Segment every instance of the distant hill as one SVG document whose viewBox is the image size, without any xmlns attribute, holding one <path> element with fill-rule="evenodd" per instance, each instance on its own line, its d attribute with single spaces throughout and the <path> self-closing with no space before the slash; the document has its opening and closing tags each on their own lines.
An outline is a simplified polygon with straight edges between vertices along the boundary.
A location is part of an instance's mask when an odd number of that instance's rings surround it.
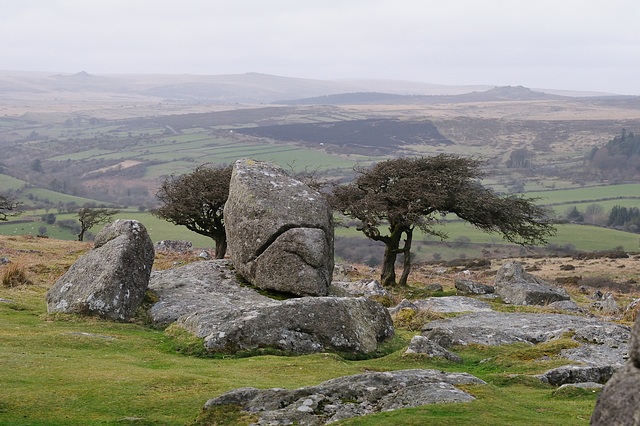
<svg viewBox="0 0 640 426">
<path fill-rule="evenodd" d="M 222 103 L 246 103 L 253 104 L 281 102 L 290 103 L 296 102 L 337 104 L 346 102 L 356 94 L 360 94 L 356 99 L 358 103 L 380 101 L 384 103 L 403 102 L 472 102 L 475 97 L 478 101 L 507 98 L 530 99 L 534 96 L 545 97 L 544 89 L 533 91 L 520 87 L 496 88 L 486 85 L 463 86 L 429 84 L 418 82 L 387 80 L 322 80 L 287 77 L 256 73 L 225 75 L 96 75 L 83 71 L 73 74 L 21 72 L 13 71 L 0 71 L 0 99 L 17 100 L 26 98 L 46 100 L 71 98 L 80 94 L 83 100 L 101 99 L 107 96 L 118 100 L 124 95 L 154 102 L 167 101 Z"/>
<path fill-rule="evenodd" d="M 406 104 L 432 104 L 455 103 L 512 101 L 552 100 L 569 99 L 565 96 L 555 95 L 536 91 L 520 86 L 515 87 L 507 86 L 503 87 L 496 87 L 487 91 L 466 93 L 457 95 L 403 95 L 388 93 L 364 92 L 327 95 L 317 97 L 293 100 L 276 101 L 275 104 L 292 105 L 342 105 L 395 104 L 399 103 Z"/>
</svg>

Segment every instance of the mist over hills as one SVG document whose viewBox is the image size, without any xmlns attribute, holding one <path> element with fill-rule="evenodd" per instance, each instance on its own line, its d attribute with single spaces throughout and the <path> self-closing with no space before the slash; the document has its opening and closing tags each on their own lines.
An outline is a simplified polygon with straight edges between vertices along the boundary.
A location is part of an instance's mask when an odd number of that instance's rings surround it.
<svg viewBox="0 0 640 426">
<path fill-rule="evenodd" d="M 42 99 L 71 97 L 80 94 L 84 97 L 109 97 L 118 98 L 124 96 L 157 101 L 164 101 L 259 104 L 264 103 L 317 103 L 322 101 L 330 103 L 340 103 L 353 98 L 353 94 L 361 94 L 359 101 L 372 102 L 407 102 L 411 103 L 460 102 L 507 100 L 551 99 L 559 95 L 574 97 L 595 96 L 604 96 L 612 94 L 589 92 L 578 92 L 538 89 L 534 91 L 521 87 L 496 88 L 490 85 L 467 85 L 455 86 L 391 80 L 322 80 L 287 77 L 257 73 L 225 75 L 95 75 L 83 71 L 73 74 L 22 72 L 16 71 L 0 71 L 0 99 L 13 100 L 35 97 Z"/>
</svg>

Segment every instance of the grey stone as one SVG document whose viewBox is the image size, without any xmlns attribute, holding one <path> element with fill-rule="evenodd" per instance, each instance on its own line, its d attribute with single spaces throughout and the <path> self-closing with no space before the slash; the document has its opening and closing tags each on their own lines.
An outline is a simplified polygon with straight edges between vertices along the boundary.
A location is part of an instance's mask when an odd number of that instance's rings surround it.
<svg viewBox="0 0 640 426">
<path fill-rule="evenodd" d="M 16 303 L 13 301 L 1 298 L 0 299 L 0 303 Z"/>
<path fill-rule="evenodd" d="M 175 253 L 184 254 L 193 251 L 193 245 L 191 241 L 179 240 L 163 240 L 155 243 L 154 248 L 156 252 L 171 252 Z"/>
<path fill-rule="evenodd" d="M 46 296 L 48 313 L 57 312 L 87 314 L 115 320 L 127 320 L 132 318 L 145 296 L 155 255 L 152 242 L 144 226 L 139 221 L 118 219 L 104 227 L 96 236 L 93 249 L 75 262 L 67 272 L 51 287 Z"/>
<path fill-rule="evenodd" d="M 236 405 L 242 407 L 243 411 L 258 415 L 258 425 L 286 425 L 290 424 L 313 425 L 327 424 L 350 418 L 379 412 L 438 403 L 469 402 L 475 398 L 471 395 L 454 387 L 458 384 L 486 384 L 482 380 L 465 373 L 447 373 L 435 370 L 416 370 L 365 373 L 336 378 L 316 385 L 295 389 L 260 389 L 247 387 L 233 390 L 206 402 L 205 409 L 221 405 Z"/>
<path fill-rule="evenodd" d="M 445 348 L 455 345 L 464 345 L 472 343 L 491 346 L 520 342 L 536 344 L 569 335 L 584 347 L 589 349 L 574 348 L 563 351 L 563 356 L 572 356 L 573 360 L 591 365 L 610 365 L 615 367 L 623 363 L 630 337 L 629 327 L 623 325 L 567 314 L 504 313 L 498 312 L 464 314 L 451 318 L 433 321 L 423 327 L 421 334 Z"/>
<path fill-rule="evenodd" d="M 607 383 L 598 396 L 595 407 L 590 420 L 591 425 L 599 426 L 620 425 L 631 425 L 636 426 L 640 425 L 640 392 L 638 392 L 640 385 L 640 368 L 636 367 L 631 359 L 622 368 L 617 371 Z"/>
<path fill-rule="evenodd" d="M 194 263 L 163 271 L 154 271 L 149 288 L 155 293 L 159 300 L 150 310 L 151 317 L 157 324 L 167 324 L 175 321 L 176 325 L 203 339 L 204 347 L 211 352 L 231 352 L 261 348 L 273 348 L 301 353 L 312 353 L 326 351 L 343 351 L 367 353 L 377 350 L 379 343 L 394 335 L 394 331 L 390 315 L 384 307 L 376 301 L 360 297 L 306 297 L 279 301 L 261 295 L 251 288 L 241 286 L 227 260 L 213 260 Z"/>
<path fill-rule="evenodd" d="M 591 382 L 583 382 L 581 383 L 569 383 L 561 385 L 556 391 L 556 393 L 564 389 L 571 388 L 593 389 L 600 389 L 604 388 L 604 385 L 599 383 Z"/>
<path fill-rule="evenodd" d="M 334 281 L 332 285 L 342 288 L 352 295 L 369 297 L 370 296 L 374 296 L 391 297 L 391 294 L 375 279 L 364 279 L 353 282 L 346 282 Z"/>
<path fill-rule="evenodd" d="M 556 301 L 549 304 L 548 307 L 574 313 L 583 313 L 585 312 L 577 303 L 572 300 L 559 300 L 561 301 Z"/>
<path fill-rule="evenodd" d="M 415 304 L 410 301 L 406 299 L 403 299 L 399 304 L 394 307 L 388 308 L 389 314 L 394 315 L 404 309 L 410 309 L 417 313 L 419 309 Z"/>
<path fill-rule="evenodd" d="M 472 295 L 489 294 L 494 293 L 495 290 L 493 286 L 491 286 L 481 283 L 470 280 L 460 279 L 462 278 L 456 278 L 454 282 L 455 287 L 457 291 L 456 294 L 459 295 Z"/>
<path fill-rule="evenodd" d="M 507 304 L 522 305 L 544 305 L 561 300 L 569 300 L 570 298 L 564 289 L 553 285 L 525 271 L 521 264 L 515 261 L 509 261 L 498 270 L 494 282 L 495 291 Z"/>
<path fill-rule="evenodd" d="M 356 268 L 351 265 L 345 264 L 335 264 L 333 274 L 332 281 L 346 282 L 350 282 L 352 280 L 349 276 L 349 272 L 355 272 Z"/>
<path fill-rule="evenodd" d="M 420 311 L 429 311 L 443 313 L 472 312 L 488 312 L 492 311 L 491 306 L 486 302 L 478 300 L 473 298 L 460 296 L 450 296 L 446 297 L 434 297 L 413 301 L 414 305 L 417 306 Z"/>
<path fill-rule="evenodd" d="M 248 281 L 260 288 L 286 292 L 298 295 L 327 296 L 334 268 L 333 255 L 333 219 L 332 210 L 323 196 L 302 183 L 286 175 L 283 170 L 271 163 L 244 159 L 236 161 L 231 178 L 229 196 L 224 209 L 225 222 L 230 256 L 239 273 Z"/>
<path fill-rule="evenodd" d="M 431 292 L 439 292 L 443 291 L 443 287 L 442 285 L 437 283 L 433 283 L 426 286 L 425 289 Z"/>
<path fill-rule="evenodd" d="M 620 308 L 613 296 L 612 292 L 607 292 L 603 295 L 602 299 L 595 302 L 591 305 L 594 309 L 599 311 L 604 314 L 614 315 L 620 312 Z"/>
<path fill-rule="evenodd" d="M 0 257 L 0 265 L 3 265 L 11 263 L 10 259 L 6 257 Z"/>
<path fill-rule="evenodd" d="M 433 358 L 436 357 L 444 358 L 453 362 L 460 363 L 464 361 L 460 356 L 446 349 L 434 342 L 423 336 L 414 336 L 410 342 L 405 354 L 423 354 Z"/>
<path fill-rule="evenodd" d="M 601 392 L 598 397 L 594 411 L 591 418 L 591 424 L 596 425 L 640 425 L 640 394 L 638 390 L 640 386 L 640 322 L 637 318 L 632 328 L 629 346 L 629 358 L 622 368 L 617 370 Z"/>
<path fill-rule="evenodd" d="M 211 255 L 208 251 L 204 250 L 203 250 L 198 253 L 198 257 L 205 260 L 209 260 L 211 259 Z"/>
<path fill-rule="evenodd" d="M 614 368 L 610 366 L 568 365 L 549 370 L 539 375 L 535 376 L 545 383 L 548 383 L 557 386 L 569 383 L 576 383 L 593 382 L 605 384 L 610 379 L 614 372 Z"/>
</svg>

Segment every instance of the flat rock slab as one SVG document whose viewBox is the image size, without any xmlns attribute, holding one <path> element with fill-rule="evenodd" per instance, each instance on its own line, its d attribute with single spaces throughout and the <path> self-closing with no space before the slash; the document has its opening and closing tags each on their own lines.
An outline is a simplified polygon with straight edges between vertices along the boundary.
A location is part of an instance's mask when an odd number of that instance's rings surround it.
<svg viewBox="0 0 640 426">
<path fill-rule="evenodd" d="M 433 297 L 426 299 L 415 300 L 413 303 L 420 311 L 429 311 L 443 313 L 472 312 L 488 312 L 492 311 L 491 306 L 486 302 L 478 300 L 473 298 L 461 296 L 450 296 L 446 297 Z"/>
<path fill-rule="evenodd" d="M 305 297 L 281 301 L 271 299 L 240 283 L 226 260 L 199 261 L 181 267 L 153 273 L 149 287 L 159 299 L 149 311 L 154 322 L 164 325 L 174 322 L 196 336 L 204 339 L 204 345 L 209 352 L 232 352 L 262 348 L 273 348 L 300 353 L 314 353 L 324 351 L 338 351 L 368 353 L 377 350 L 378 344 L 395 335 L 389 312 L 378 302 L 360 297 Z"/>
<path fill-rule="evenodd" d="M 237 389 L 210 400 L 205 405 L 205 409 L 221 405 L 240 405 L 244 411 L 258 415 L 258 425 L 318 425 L 331 423 L 345 419 L 379 412 L 439 403 L 470 402 L 476 398 L 453 386 L 459 384 L 485 384 L 485 382 L 467 373 L 450 373 L 434 370 L 415 369 L 385 372 L 365 373 L 337 378 L 312 386 L 295 389 L 260 389 L 249 387 Z"/>
<path fill-rule="evenodd" d="M 445 348 L 454 345 L 464 345 L 472 343 L 491 346 L 521 342 L 535 344 L 562 337 L 566 333 L 571 333 L 573 339 L 583 346 L 562 351 L 564 357 L 591 365 L 608 365 L 619 366 L 623 364 L 627 354 L 631 328 L 623 325 L 601 321 L 596 319 L 564 314 L 509 313 L 495 312 L 465 314 L 452 318 L 434 321 L 426 324 L 422 330 L 422 334 Z"/>
</svg>

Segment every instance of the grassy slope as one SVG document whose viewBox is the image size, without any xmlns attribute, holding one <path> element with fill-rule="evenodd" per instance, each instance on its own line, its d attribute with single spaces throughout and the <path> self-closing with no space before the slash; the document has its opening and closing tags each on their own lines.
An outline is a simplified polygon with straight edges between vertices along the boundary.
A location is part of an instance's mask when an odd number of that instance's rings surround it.
<svg viewBox="0 0 640 426">
<path fill-rule="evenodd" d="M 553 396 L 554 389 L 526 376 L 560 365 L 560 360 L 531 361 L 555 354 L 572 342 L 562 340 L 534 347 L 522 344 L 496 348 L 473 346 L 455 349 L 466 361 L 459 365 L 445 361 L 403 356 L 401 348 L 382 358 L 352 362 L 336 355 L 322 354 L 295 357 L 283 356 L 257 356 L 246 358 L 204 358 L 182 355 L 177 350 L 189 348 L 187 340 L 140 323 L 116 323 L 69 315 L 46 315 L 45 292 L 76 258 L 90 248 L 90 244 L 23 237 L 0 237 L 2 252 L 28 271 L 33 285 L 11 288 L 0 287 L 0 298 L 12 300 L 14 304 L 0 303 L 0 375 L 4 389 L 0 394 L 0 424 L 103 424 L 136 422 L 142 424 L 183 424 L 194 419 L 206 400 L 234 388 L 245 386 L 290 388 L 314 384 L 346 374 L 412 368 L 433 368 L 448 371 L 466 371 L 487 381 L 489 385 L 464 387 L 479 399 L 471 403 L 423 407 L 349 420 L 344 424 L 503 424 L 586 424 L 595 403 L 595 393 L 579 392 L 563 396 Z M 403 348 L 415 332 L 399 328 L 393 347 Z M 90 333 L 113 338 L 66 333 Z M 168 263 L 160 257 L 157 261 L 158 265 Z M 35 249 L 39 252 L 17 252 Z"/>
</svg>

